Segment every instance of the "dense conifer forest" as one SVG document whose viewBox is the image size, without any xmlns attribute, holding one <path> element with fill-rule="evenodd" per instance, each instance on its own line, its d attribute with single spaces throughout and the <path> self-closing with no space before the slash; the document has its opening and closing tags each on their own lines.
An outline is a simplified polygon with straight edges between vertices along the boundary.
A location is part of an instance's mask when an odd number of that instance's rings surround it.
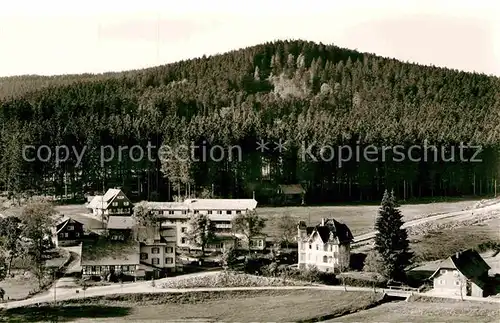
<svg viewBox="0 0 500 323">
<path fill-rule="evenodd" d="M 219 197 L 250 198 L 253 192 L 261 204 L 271 202 L 278 184 L 302 183 L 307 190 L 307 203 L 379 200 L 386 188 L 395 190 L 397 196 L 405 198 L 493 194 L 496 188 L 500 135 L 500 79 L 495 77 L 441 68 L 416 65 L 334 46 L 302 41 L 277 41 L 213 56 L 184 61 L 149 69 L 99 75 L 27 76 L 0 78 L 1 131 L 0 136 L 0 186 L 15 195 L 26 190 L 37 194 L 78 195 L 120 185 L 131 196 L 153 200 L 172 200 L 175 195 L 211 191 Z M 134 162 L 125 150 L 123 158 L 101 164 L 100 147 L 110 145 L 114 147 L 140 145 L 146 151 L 149 142 L 153 146 L 168 145 L 171 149 L 196 142 L 207 151 L 216 145 L 228 148 L 222 161 L 166 160 L 150 160 L 146 157 Z M 362 157 L 340 162 L 322 145 L 360 147 L 362 152 L 366 146 L 423 145 L 425 141 L 442 149 L 446 147 L 445 156 L 439 151 L 437 158 L 430 152 L 426 161 L 394 160 L 394 152 L 388 151 L 384 160 L 369 161 Z M 25 145 L 54 147 L 64 145 L 70 148 L 69 160 L 61 163 L 26 160 L 22 150 Z M 475 158 L 483 162 L 461 161 L 458 148 L 461 143 L 484 148 Z M 258 151 L 256 143 L 262 139 L 269 142 L 267 151 Z M 467 160 L 475 154 L 476 148 L 469 148 L 463 154 Z M 80 164 L 72 149 L 80 152 L 87 146 Z M 287 142 L 286 150 L 275 149 L 280 139 Z M 414 150 L 413 159 L 424 156 L 423 150 Z M 455 161 L 442 161 L 451 156 L 453 146 Z M 195 149 L 195 156 L 200 157 L 203 149 Z M 308 155 L 302 150 L 314 144 Z M 241 161 L 238 155 L 235 146 L 241 147 Z M 158 156 L 156 149 L 152 148 L 152 157 Z M 32 158 L 35 150 L 31 149 L 28 157 Z"/>
</svg>

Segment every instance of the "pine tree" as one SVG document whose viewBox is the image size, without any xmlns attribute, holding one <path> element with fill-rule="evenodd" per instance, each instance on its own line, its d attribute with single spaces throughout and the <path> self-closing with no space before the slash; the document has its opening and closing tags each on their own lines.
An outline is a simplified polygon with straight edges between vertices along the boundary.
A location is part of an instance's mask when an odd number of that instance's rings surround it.
<svg viewBox="0 0 500 323">
<path fill-rule="evenodd" d="M 393 190 L 389 195 L 387 189 L 384 194 L 375 227 L 377 231 L 375 238 L 375 248 L 381 256 L 383 260 L 385 268 L 385 275 L 389 278 L 398 281 L 405 280 L 405 269 L 411 262 L 413 254 L 410 252 L 408 236 L 406 229 L 402 228 L 403 223 L 402 216 L 395 199 Z"/>
</svg>

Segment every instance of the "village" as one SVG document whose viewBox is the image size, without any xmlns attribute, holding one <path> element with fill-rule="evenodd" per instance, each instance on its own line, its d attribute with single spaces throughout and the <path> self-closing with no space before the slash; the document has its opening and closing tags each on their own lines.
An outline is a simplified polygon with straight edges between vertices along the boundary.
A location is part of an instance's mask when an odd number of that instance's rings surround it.
<svg viewBox="0 0 500 323">
<path fill-rule="evenodd" d="M 13 308 L 26 305 L 61 301 L 93 296 L 127 292 L 140 293 L 183 288 L 188 288 L 280 287 L 320 286 L 346 291 L 366 291 L 383 294 L 385 298 L 407 300 L 418 297 L 480 302 L 500 302 L 500 260 L 498 245 L 487 245 L 481 249 L 466 249 L 451 253 L 439 260 L 414 263 L 405 269 L 406 277 L 404 282 L 381 276 L 380 260 L 373 259 L 375 232 L 361 234 L 355 223 L 356 216 L 320 215 L 314 219 L 292 216 L 288 213 L 267 215 L 268 209 L 263 209 L 262 215 L 255 199 L 186 198 L 177 202 L 132 202 L 120 188 L 110 188 L 103 195 L 89 196 L 85 205 L 64 205 L 57 208 L 49 239 L 53 250 L 68 257 L 53 267 L 53 279 L 37 292 L 30 291 L 28 295 L 19 294 L 12 282 L 20 279 L 13 274 L 0 284 L 4 299 L 2 307 Z M 477 203 L 460 210 L 431 214 L 426 217 L 416 216 L 405 224 L 405 231 L 414 232 L 426 225 L 461 223 L 466 226 L 475 221 L 475 225 L 498 219 L 500 201 L 494 199 Z M 303 189 L 298 185 L 282 185 L 282 189 L 296 204 L 290 210 L 304 208 Z M 243 278 L 228 284 L 216 276 L 229 273 Z"/>
</svg>

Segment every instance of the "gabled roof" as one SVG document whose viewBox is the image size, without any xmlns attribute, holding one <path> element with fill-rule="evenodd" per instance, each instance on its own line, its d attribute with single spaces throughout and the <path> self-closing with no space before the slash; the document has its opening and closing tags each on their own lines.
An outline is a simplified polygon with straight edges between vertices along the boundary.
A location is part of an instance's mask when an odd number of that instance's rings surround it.
<svg viewBox="0 0 500 323">
<path fill-rule="evenodd" d="M 353 240 L 353 236 L 348 226 L 333 219 L 323 219 L 322 224 L 312 227 L 307 227 L 306 229 L 308 240 L 312 240 L 317 233 L 319 235 L 323 243 L 331 242 L 337 239 L 342 243 L 350 242 Z"/>
<path fill-rule="evenodd" d="M 290 195 L 305 194 L 306 192 L 304 188 L 303 188 L 301 184 L 292 184 L 290 185 L 279 185 L 280 191 L 283 193 L 281 194 Z"/>
<path fill-rule="evenodd" d="M 155 210 L 186 210 L 188 209 L 188 205 L 184 203 L 176 202 L 146 202 L 146 204 L 150 209 Z"/>
<path fill-rule="evenodd" d="M 77 223 L 82 225 L 83 227 L 83 223 L 80 222 L 73 219 L 65 216 L 61 218 L 61 220 L 57 223 L 56 227 L 59 227 L 56 233 L 58 234 L 70 223 Z"/>
<path fill-rule="evenodd" d="M 130 216 L 109 216 L 107 227 L 109 229 L 132 229 L 134 226 L 136 222 L 134 217 Z"/>
<path fill-rule="evenodd" d="M 101 208 L 106 209 L 114 198 L 122 191 L 119 189 L 108 189 L 108 190 L 104 195 L 104 196 L 100 195 L 94 196 L 90 202 L 88 203 L 87 208 Z"/>
<path fill-rule="evenodd" d="M 254 199 L 186 199 L 184 202 L 190 209 L 195 210 L 254 210 L 257 206 L 257 201 Z"/>
<path fill-rule="evenodd" d="M 480 279 L 486 274 L 487 275 L 489 269 L 492 269 L 477 252 L 473 250 L 469 249 L 464 251 L 458 252 L 440 263 L 439 268 L 428 278 L 430 279 L 437 275 L 441 269 L 456 269 L 461 273 L 468 279 L 472 281 L 477 285 L 482 288 L 485 282 Z"/>
<path fill-rule="evenodd" d="M 97 195 L 99 196 L 94 196 L 91 201 L 87 204 L 87 208 L 95 209 L 96 208 L 104 208 L 108 205 L 107 204 L 104 199 L 103 196 Z"/>
<path fill-rule="evenodd" d="M 104 201 L 108 202 L 108 203 L 122 191 L 119 189 L 108 189 L 108 190 L 103 197 Z"/>
</svg>

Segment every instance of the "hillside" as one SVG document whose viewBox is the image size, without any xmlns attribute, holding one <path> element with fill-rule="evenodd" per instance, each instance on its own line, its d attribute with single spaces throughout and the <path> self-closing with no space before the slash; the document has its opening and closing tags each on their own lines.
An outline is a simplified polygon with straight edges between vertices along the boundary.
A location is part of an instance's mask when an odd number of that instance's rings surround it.
<svg viewBox="0 0 500 323">
<path fill-rule="evenodd" d="M 213 188 L 216 195 L 226 197 L 248 197 L 255 191 L 260 203 L 268 201 L 278 183 L 303 183 L 308 188 L 308 202 L 327 202 L 343 200 L 378 200 L 383 189 L 394 187 L 400 197 L 413 197 L 492 194 L 497 176 L 500 135 L 500 80 L 494 77 L 408 63 L 332 46 L 302 41 L 277 41 L 218 55 L 180 62 L 149 69 L 102 75 L 45 77 L 27 76 L 1 79 L 0 181 L 5 190 L 19 192 L 28 188 L 38 192 L 64 194 L 64 172 L 69 192 L 78 193 L 119 185 L 127 192 L 151 199 L 166 199 L 189 190 L 196 193 Z M 417 161 L 393 161 L 395 153 L 387 152 L 384 160 L 370 161 L 362 156 L 339 161 L 337 153 L 331 161 L 328 149 L 310 149 L 318 161 L 304 158 L 300 148 L 314 144 L 349 145 L 355 153 L 357 146 L 378 145 L 422 145 L 425 139 L 432 145 L 446 148 L 445 157 L 439 152 L 437 160 Z M 167 145 L 173 149 L 195 142 L 209 149 L 216 144 L 226 147 L 225 156 L 221 161 L 147 161 L 148 141 L 154 146 Z M 62 163 L 36 161 L 25 161 L 22 154 L 24 145 L 69 146 L 71 158 Z M 102 163 L 100 147 L 108 145 L 115 147 L 140 145 L 147 155 L 136 163 L 126 156 Z M 482 146 L 481 162 L 460 161 L 458 147 L 461 142 Z M 256 151 L 256 142 L 262 138 L 270 142 L 287 141 L 287 151 L 272 150 L 277 146 L 269 143 L 267 152 Z M 81 153 L 83 146 L 88 146 L 79 164 L 72 149 Z M 448 158 L 453 146 L 455 162 L 444 162 L 442 157 Z M 476 150 L 472 148 L 464 151 L 465 159 L 471 158 Z M 413 158 L 424 156 L 421 149 L 412 151 Z M 233 148 L 234 144 L 241 147 L 241 161 Z M 233 152 L 232 161 L 228 156 L 228 150 Z M 196 156 L 203 156 L 198 148 Z M 158 152 L 153 147 L 152 157 Z"/>
</svg>

